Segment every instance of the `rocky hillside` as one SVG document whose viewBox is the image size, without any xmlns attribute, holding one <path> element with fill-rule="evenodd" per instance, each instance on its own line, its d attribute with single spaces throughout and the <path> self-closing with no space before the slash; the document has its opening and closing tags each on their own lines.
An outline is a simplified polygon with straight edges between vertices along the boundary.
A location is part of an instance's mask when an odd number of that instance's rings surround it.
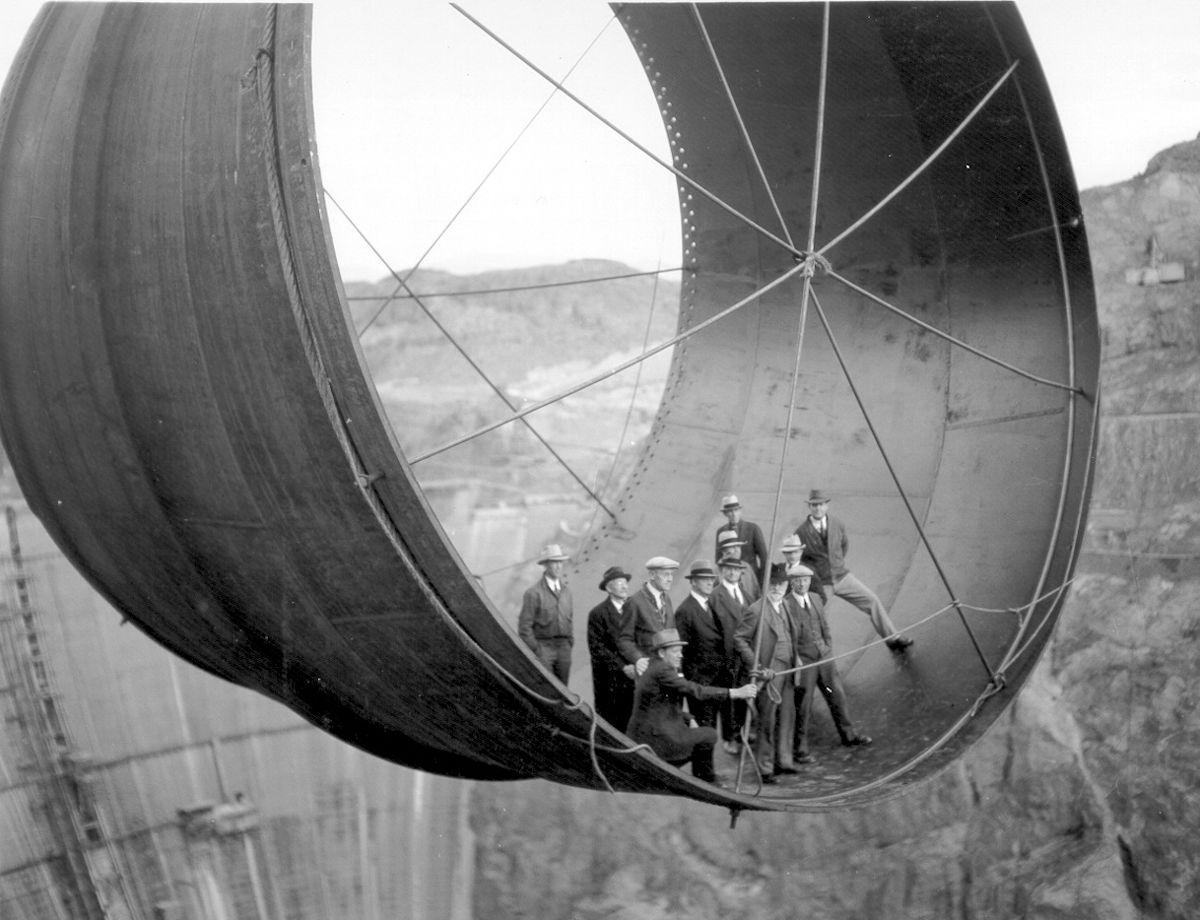
<svg viewBox="0 0 1200 920">
<path fill-rule="evenodd" d="M 1200 901 L 1200 867 L 1195 856 L 1200 820 L 1200 659 L 1193 644 L 1200 635 L 1200 287 L 1200 141 L 1164 151 L 1136 179 L 1083 194 L 1104 334 L 1102 441 L 1088 544 L 1052 647 L 1010 711 L 967 756 L 936 779 L 902 796 L 867 807 L 811 816 L 749 815 L 731 833 L 725 813 L 686 802 L 582 792 L 541 783 L 474 787 L 476 915 L 497 918 L 795 918 L 1038 918 L 1042 920 L 1119 920 L 1196 917 Z M 1146 265 L 1156 237 L 1156 258 L 1183 263 L 1185 281 L 1149 287 L 1126 282 L 1126 270 Z"/>
</svg>

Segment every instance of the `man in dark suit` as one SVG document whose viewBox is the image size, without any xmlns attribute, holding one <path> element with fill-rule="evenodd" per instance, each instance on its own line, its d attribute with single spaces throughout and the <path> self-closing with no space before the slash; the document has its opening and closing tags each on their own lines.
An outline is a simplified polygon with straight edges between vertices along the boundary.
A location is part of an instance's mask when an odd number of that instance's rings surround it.
<svg viewBox="0 0 1200 920">
<path fill-rule="evenodd" d="M 686 576 L 691 585 L 691 592 L 675 609 L 676 625 L 680 638 L 686 642 L 682 659 L 684 676 L 695 683 L 718 686 L 733 686 L 733 665 L 737 659 L 733 636 L 737 621 L 716 608 L 712 601 L 718 575 L 712 564 L 705 561 L 696 561 Z M 719 714 L 729 700 L 707 700 L 689 704 L 689 710 L 701 726 L 717 727 Z"/>
<path fill-rule="evenodd" d="M 747 605 L 755 599 L 746 596 L 741 587 L 741 576 L 746 564 L 735 556 L 720 557 L 718 564 L 720 579 L 710 598 L 710 606 L 723 623 L 732 623 L 734 627 L 730 632 L 730 640 Z M 740 733 L 746 717 L 746 702 L 739 700 L 730 700 L 721 705 L 721 733 L 724 749 L 727 753 L 737 755 L 740 750 Z M 731 665 L 732 681 L 737 682 L 743 675 L 740 656 L 733 644 Z"/>
<path fill-rule="evenodd" d="M 599 587 L 607 596 L 589 612 L 587 624 L 588 647 L 591 660 L 595 709 L 598 715 L 620 730 L 626 726 L 632 711 L 634 684 L 634 666 L 626 662 L 618 645 L 622 612 L 627 601 L 631 576 L 618 565 L 604 571 Z"/>
<path fill-rule="evenodd" d="M 538 562 L 544 569 L 543 576 L 524 593 L 518 621 L 518 635 L 537 656 L 540 662 L 564 684 L 568 683 L 573 643 L 573 604 L 570 590 L 562 578 L 565 561 L 569 558 L 556 543 L 544 548 Z"/>
<path fill-rule="evenodd" d="M 912 639 L 899 633 L 890 618 L 885 607 L 873 591 L 848 571 L 845 559 L 849 544 L 845 527 L 840 520 L 827 514 L 830 498 L 820 489 L 811 491 L 808 502 L 809 514 L 794 533 L 804 545 L 801 562 L 815 572 L 814 581 L 827 604 L 834 596 L 842 598 L 869 616 L 877 634 L 886 639 L 887 647 L 893 651 L 902 651 L 913 644 Z"/>
<path fill-rule="evenodd" d="M 763 597 L 746 608 L 735 632 L 735 643 L 747 672 L 765 683 L 756 699 L 757 724 L 755 746 L 755 757 L 764 783 L 776 782 L 776 773 L 796 773 L 793 755 L 795 720 L 794 675 L 776 676 L 776 672 L 790 670 L 796 666 L 799 629 L 792 606 L 783 602 L 788 580 L 783 566 L 776 564 L 771 566 L 767 588 Z"/>
<path fill-rule="evenodd" d="M 635 742 L 647 744 L 665 761 L 677 767 L 692 761 L 694 775 L 699 779 L 716 782 L 712 766 L 712 756 L 718 733 L 712 727 L 693 727 L 691 718 L 681 709 L 684 697 L 699 702 L 729 698 L 753 699 L 758 687 L 753 682 L 734 689 L 706 686 L 686 679 L 679 671 L 684 643 L 674 628 L 658 631 L 650 640 L 653 657 L 646 669 L 638 678 L 635 690 L 633 714 L 625 731 Z"/>
<path fill-rule="evenodd" d="M 796 763 L 810 763 L 814 760 L 809 748 L 808 730 L 811 723 L 813 702 L 818 688 L 828 705 L 834 724 L 843 745 L 851 746 L 871 744 L 871 738 L 856 731 L 850 719 L 843 687 L 834 661 L 822 661 L 832 654 L 831 637 L 822 601 L 817 595 L 809 591 L 813 570 L 797 562 L 787 570 L 792 593 L 784 601 L 794 607 L 799 630 L 798 651 L 802 665 L 820 664 L 802 669 L 794 691 L 797 724 L 794 747 Z"/>
<path fill-rule="evenodd" d="M 651 644 L 654 634 L 664 629 L 674 628 L 675 624 L 673 607 L 669 592 L 679 563 L 666 557 L 656 556 L 646 562 L 647 579 L 644 585 L 630 597 L 624 606 L 618 643 L 626 663 L 635 665 L 636 675 L 641 675 L 650 662 L 653 653 Z"/>
<path fill-rule="evenodd" d="M 728 528 L 718 532 L 717 542 L 720 552 L 719 558 L 736 558 L 744 560 L 745 556 L 744 550 L 745 542 L 739 538 L 735 530 Z M 744 564 L 741 570 L 739 583 L 747 604 L 752 603 L 763 595 L 762 585 L 751 564 Z"/>
<path fill-rule="evenodd" d="M 730 494 L 723 497 L 721 509 L 727 520 L 727 524 L 718 527 L 714 558 L 720 559 L 723 554 L 719 542 L 721 531 L 734 530 L 743 544 L 742 558 L 753 572 L 758 585 L 765 587 L 769 562 L 768 548 L 761 529 L 758 524 L 743 519 L 741 503 L 736 495 Z"/>
</svg>

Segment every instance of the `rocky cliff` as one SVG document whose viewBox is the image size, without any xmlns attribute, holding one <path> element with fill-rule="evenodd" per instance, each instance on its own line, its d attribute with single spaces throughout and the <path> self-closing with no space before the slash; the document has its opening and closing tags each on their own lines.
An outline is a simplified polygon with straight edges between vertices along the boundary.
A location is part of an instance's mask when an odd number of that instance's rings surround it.
<svg viewBox="0 0 1200 920">
<path fill-rule="evenodd" d="M 745 815 L 731 832 L 724 812 L 680 801 L 582 792 L 541 783 L 474 786 L 475 914 L 492 918 L 788 918 L 1025 918 L 1095 920 L 1195 917 L 1200 901 L 1200 870 L 1194 840 L 1200 828 L 1200 720 L 1193 714 L 1200 689 L 1200 661 L 1192 644 L 1200 633 L 1200 369 L 1200 282 L 1200 143 L 1192 141 L 1158 155 L 1142 176 L 1082 195 L 1104 333 L 1102 437 L 1088 543 L 1053 643 L 1014 706 L 969 754 L 931 782 L 879 804 L 815 815 Z M 1127 270 L 1159 261 L 1182 263 L 1184 281 L 1149 286 L 1126 281 Z"/>
</svg>

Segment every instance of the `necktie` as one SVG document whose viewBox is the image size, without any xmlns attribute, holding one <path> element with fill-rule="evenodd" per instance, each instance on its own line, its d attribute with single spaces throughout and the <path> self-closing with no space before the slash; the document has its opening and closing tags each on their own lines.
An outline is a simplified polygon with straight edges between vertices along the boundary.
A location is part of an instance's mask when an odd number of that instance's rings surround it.
<svg viewBox="0 0 1200 920">
<path fill-rule="evenodd" d="M 733 589 L 734 596 L 739 604 L 744 604 L 743 598 L 740 590 L 740 586 L 735 585 Z"/>
</svg>

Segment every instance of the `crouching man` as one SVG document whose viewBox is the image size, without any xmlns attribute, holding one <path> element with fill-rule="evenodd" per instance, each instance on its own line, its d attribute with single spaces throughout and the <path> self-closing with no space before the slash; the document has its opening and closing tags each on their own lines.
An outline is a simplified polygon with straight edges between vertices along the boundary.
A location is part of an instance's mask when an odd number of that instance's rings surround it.
<svg viewBox="0 0 1200 920">
<path fill-rule="evenodd" d="M 716 781 L 713 763 L 713 751 L 718 738 L 716 728 L 696 727 L 695 722 L 683 709 L 684 697 L 699 701 L 734 699 L 754 699 L 758 687 L 753 683 L 731 689 L 702 685 L 685 679 L 680 672 L 684 643 L 676 629 L 663 629 L 654 634 L 652 642 L 653 655 L 647 668 L 637 679 L 632 715 L 626 732 L 635 742 L 647 744 L 664 760 L 676 767 L 691 762 L 694 777 L 710 782 Z"/>
</svg>

